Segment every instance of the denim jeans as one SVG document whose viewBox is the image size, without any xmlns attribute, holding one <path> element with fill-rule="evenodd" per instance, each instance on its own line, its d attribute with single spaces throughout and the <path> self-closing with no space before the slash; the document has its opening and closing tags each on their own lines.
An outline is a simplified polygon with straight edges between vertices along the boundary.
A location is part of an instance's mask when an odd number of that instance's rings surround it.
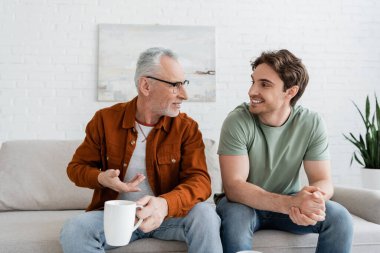
<svg viewBox="0 0 380 253">
<path fill-rule="evenodd" d="M 252 250 L 254 241 L 254 232 L 264 229 L 270 229 L 286 231 L 297 234 L 318 233 L 319 235 L 316 251 L 318 253 L 350 253 L 353 235 L 353 228 L 352 217 L 346 209 L 338 203 L 331 201 L 326 201 L 326 216 L 325 220 L 312 226 L 301 226 L 292 222 L 288 215 L 267 211 L 257 210 L 242 204 L 228 201 L 225 196 L 218 202 L 216 210 L 222 220 L 221 235 L 224 253 L 235 253 L 241 250 Z"/>
<path fill-rule="evenodd" d="M 189 253 L 201 252 L 208 253 L 222 253 L 222 246 L 220 238 L 220 219 L 211 205 L 206 203 L 197 203 L 190 211 L 186 217 L 176 218 L 169 218 L 164 220 L 160 227 L 148 233 L 144 233 L 138 229 L 132 234 L 131 242 L 143 238 L 155 238 L 165 240 L 172 240 L 183 241 L 187 243 Z M 103 211 L 91 211 L 79 215 L 68 220 L 64 225 L 61 231 L 61 235 L 60 240 L 64 253 L 87 253 L 104 252 L 107 250 L 115 248 L 106 244 L 104 232 L 103 219 Z"/>
</svg>

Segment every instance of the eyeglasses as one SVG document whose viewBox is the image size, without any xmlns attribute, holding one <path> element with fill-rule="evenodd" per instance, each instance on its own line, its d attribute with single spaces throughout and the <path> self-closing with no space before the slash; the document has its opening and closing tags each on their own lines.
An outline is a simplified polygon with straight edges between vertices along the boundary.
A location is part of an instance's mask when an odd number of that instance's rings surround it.
<svg viewBox="0 0 380 253">
<path fill-rule="evenodd" d="M 146 78 L 152 79 L 158 81 L 171 85 L 173 88 L 173 92 L 175 95 L 180 87 L 184 87 L 188 85 L 189 83 L 189 81 L 187 80 L 182 81 L 184 82 L 171 82 L 164 80 L 160 79 L 150 76 L 146 76 Z"/>
</svg>

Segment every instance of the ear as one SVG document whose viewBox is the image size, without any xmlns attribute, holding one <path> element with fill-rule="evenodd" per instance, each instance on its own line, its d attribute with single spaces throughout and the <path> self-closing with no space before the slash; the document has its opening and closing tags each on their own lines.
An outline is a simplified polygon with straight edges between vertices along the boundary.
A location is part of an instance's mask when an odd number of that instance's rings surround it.
<svg viewBox="0 0 380 253">
<path fill-rule="evenodd" d="M 139 93 L 140 93 L 145 96 L 148 96 L 150 92 L 151 87 L 150 86 L 146 78 L 144 77 L 140 77 L 139 80 L 138 85 L 138 89 Z"/>
<path fill-rule="evenodd" d="M 286 95 L 289 99 L 290 100 L 297 94 L 299 90 L 299 86 L 297 85 L 295 85 L 293 86 L 286 91 L 287 95 Z"/>
</svg>

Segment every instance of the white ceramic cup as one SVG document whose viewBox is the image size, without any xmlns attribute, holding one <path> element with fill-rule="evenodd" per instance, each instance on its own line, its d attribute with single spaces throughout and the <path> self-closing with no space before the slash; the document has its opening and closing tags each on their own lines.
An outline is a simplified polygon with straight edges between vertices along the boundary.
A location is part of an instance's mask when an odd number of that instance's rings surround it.
<svg viewBox="0 0 380 253">
<path fill-rule="evenodd" d="M 144 219 L 140 219 L 136 224 L 134 224 L 136 216 L 136 209 L 144 207 L 136 204 L 136 202 L 125 200 L 113 200 L 105 202 L 104 211 L 104 229 L 106 241 L 107 244 L 113 246 L 123 246 L 128 244 L 133 232 L 139 227 L 143 220 Z"/>
</svg>

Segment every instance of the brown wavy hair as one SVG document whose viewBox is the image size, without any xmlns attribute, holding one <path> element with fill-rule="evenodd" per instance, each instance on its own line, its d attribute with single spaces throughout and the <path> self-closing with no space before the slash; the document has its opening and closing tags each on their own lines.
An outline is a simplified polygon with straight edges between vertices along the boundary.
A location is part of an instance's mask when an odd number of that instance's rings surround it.
<svg viewBox="0 0 380 253">
<path fill-rule="evenodd" d="M 302 95 L 308 83 L 309 78 L 307 70 L 302 61 L 289 51 L 285 49 L 282 49 L 277 51 L 266 51 L 261 54 L 255 61 L 251 62 L 252 70 L 254 70 L 259 65 L 264 63 L 269 65 L 279 76 L 284 83 L 284 92 L 295 85 L 299 87 L 298 93 L 292 98 L 290 103 L 293 107 Z"/>
</svg>

